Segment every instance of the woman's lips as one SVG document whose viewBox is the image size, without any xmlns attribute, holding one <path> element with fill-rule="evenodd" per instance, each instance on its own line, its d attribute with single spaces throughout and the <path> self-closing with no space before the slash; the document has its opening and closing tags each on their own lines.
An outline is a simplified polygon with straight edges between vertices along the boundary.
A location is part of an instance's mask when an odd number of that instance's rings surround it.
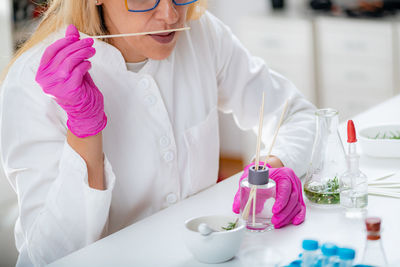
<svg viewBox="0 0 400 267">
<path fill-rule="evenodd" d="M 165 44 L 169 43 L 174 39 L 175 33 L 176 32 L 171 32 L 169 33 L 165 33 L 153 34 L 149 34 L 153 39 L 160 43 Z"/>
</svg>

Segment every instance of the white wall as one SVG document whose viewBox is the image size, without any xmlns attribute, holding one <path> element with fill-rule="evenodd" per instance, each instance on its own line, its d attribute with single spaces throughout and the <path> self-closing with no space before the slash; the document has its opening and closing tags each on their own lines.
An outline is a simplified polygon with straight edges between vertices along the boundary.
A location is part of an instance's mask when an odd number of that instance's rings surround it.
<svg viewBox="0 0 400 267">
<path fill-rule="evenodd" d="M 0 70 L 1 72 L 8 63 L 11 58 L 13 51 L 11 32 L 11 1 L 7 0 L 0 0 L 0 35 L 2 38 L 0 44 Z M 0 163 L 0 210 L 2 203 L 11 199 L 15 199 L 15 194 L 7 180 L 6 180 L 2 166 Z M 0 215 L 0 219 L 2 218 Z"/>
<path fill-rule="evenodd" d="M 0 0 L 0 34 L 1 38 L 0 47 L 0 73 L 8 63 L 11 58 L 13 51 L 13 47 L 11 27 L 12 23 L 11 11 L 12 9 L 10 0 Z"/>
<path fill-rule="evenodd" d="M 17 255 L 13 232 L 15 222 L 18 213 L 16 195 L 5 177 L 1 164 L 0 165 L 0 266 L 15 266 Z M 12 12 L 11 0 L 0 0 L 0 34 L 1 38 L 0 47 L 0 73 L 4 70 L 11 58 L 13 52 L 12 29 L 12 23 L 11 10 Z"/>
</svg>

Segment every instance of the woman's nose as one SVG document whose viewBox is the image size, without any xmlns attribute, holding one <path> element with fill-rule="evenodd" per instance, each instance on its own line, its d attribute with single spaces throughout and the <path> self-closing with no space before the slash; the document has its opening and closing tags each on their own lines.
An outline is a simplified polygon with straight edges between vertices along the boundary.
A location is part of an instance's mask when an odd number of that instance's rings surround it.
<svg viewBox="0 0 400 267">
<path fill-rule="evenodd" d="M 160 0 L 160 2 L 157 8 L 156 9 L 156 18 L 159 19 L 163 20 L 168 24 L 173 24 L 179 21 L 179 14 L 176 9 L 172 1 L 170 0 Z"/>
</svg>

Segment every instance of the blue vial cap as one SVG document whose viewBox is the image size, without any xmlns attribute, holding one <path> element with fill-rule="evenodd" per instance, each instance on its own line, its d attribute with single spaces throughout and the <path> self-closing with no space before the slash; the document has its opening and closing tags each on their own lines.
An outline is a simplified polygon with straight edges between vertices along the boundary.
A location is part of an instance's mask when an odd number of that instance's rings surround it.
<svg viewBox="0 0 400 267">
<path fill-rule="evenodd" d="M 302 244 L 302 248 L 305 250 L 311 251 L 319 249 L 318 248 L 318 241 L 314 240 L 303 240 Z"/>
<path fill-rule="evenodd" d="M 353 260 L 355 257 L 355 250 L 348 248 L 339 248 L 338 251 L 338 255 L 341 260 Z"/>
<path fill-rule="evenodd" d="M 321 247 L 321 251 L 323 255 L 328 257 L 335 256 L 337 252 L 337 246 L 335 244 L 331 243 L 324 243 Z"/>
<path fill-rule="evenodd" d="M 290 267 L 301 267 L 302 261 L 300 260 L 294 260 L 296 261 L 292 261 L 289 266 Z"/>
</svg>

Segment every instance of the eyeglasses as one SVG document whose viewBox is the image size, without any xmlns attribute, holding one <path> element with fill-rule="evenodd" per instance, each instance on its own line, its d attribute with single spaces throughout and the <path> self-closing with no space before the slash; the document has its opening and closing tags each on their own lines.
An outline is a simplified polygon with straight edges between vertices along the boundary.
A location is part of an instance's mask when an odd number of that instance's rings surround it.
<svg viewBox="0 0 400 267">
<path fill-rule="evenodd" d="M 128 11 L 131 12 L 145 12 L 150 11 L 156 8 L 160 2 L 162 0 L 125 0 L 125 4 Z M 177 6 L 181 6 L 188 5 L 197 1 L 199 0 L 172 0 L 173 3 Z"/>
</svg>

